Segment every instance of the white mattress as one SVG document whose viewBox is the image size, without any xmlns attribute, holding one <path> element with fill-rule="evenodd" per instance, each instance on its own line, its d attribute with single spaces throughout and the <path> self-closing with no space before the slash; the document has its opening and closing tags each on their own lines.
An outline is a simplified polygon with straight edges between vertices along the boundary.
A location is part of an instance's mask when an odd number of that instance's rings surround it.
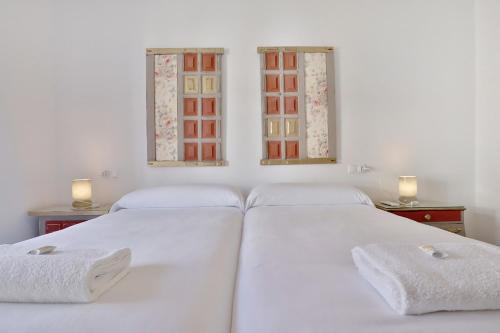
<svg viewBox="0 0 500 333">
<path fill-rule="evenodd" d="M 500 311 L 456 312 L 442 312 L 416 316 L 401 316 L 393 312 L 378 293 L 359 275 L 352 261 L 350 250 L 356 245 L 386 241 L 401 241 L 419 244 L 446 241 L 466 242 L 471 240 L 399 217 L 365 205 L 345 205 L 341 206 L 325 206 L 259 207 L 251 209 L 246 213 L 233 317 L 233 333 L 350 332 L 455 332 L 500 332 Z"/>
<path fill-rule="evenodd" d="M 0 332 L 194 332 L 208 332 L 221 333 L 230 331 L 232 302 L 241 234 L 242 214 L 237 208 L 186 208 L 182 209 L 127 209 L 57 232 L 23 242 L 35 248 L 44 245 L 52 245 L 71 248 L 113 248 L 130 247 L 132 251 L 132 266 L 129 274 L 95 303 L 87 304 L 0 304 Z"/>
</svg>

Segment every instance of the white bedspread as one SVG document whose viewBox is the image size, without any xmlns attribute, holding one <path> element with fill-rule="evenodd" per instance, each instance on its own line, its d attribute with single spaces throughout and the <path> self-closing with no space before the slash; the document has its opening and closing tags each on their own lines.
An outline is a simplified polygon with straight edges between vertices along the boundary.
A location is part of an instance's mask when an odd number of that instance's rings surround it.
<svg viewBox="0 0 500 333">
<path fill-rule="evenodd" d="M 376 332 L 396 332 L 401 333 L 416 332 L 500 332 L 500 311 L 440 312 L 417 316 L 400 316 L 392 310 L 374 288 L 359 275 L 351 257 L 351 249 L 357 245 L 397 240 L 418 245 L 439 242 L 471 242 L 472 240 L 430 227 L 363 205 L 344 206 L 260 207 L 250 209 L 245 217 L 244 231 L 233 318 L 233 333 L 280 333 L 337 332 L 341 333 Z"/>
<path fill-rule="evenodd" d="M 22 242 L 35 248 L 44 245 L 55 245 L 61 248 L 115 248 L 130 247 L 133 253 L 130 273 L 121 281 L 92 304 L 22 304 L 0 303 L 0 332 L 152 332 L 209 332 L 218 333 L 229 332 L 231 324 L 231 311 L 241 233 L 242 214 L 238 208 L 187 208 L 183 209 L 126 209 L 58 232 Z"/>
</svg>

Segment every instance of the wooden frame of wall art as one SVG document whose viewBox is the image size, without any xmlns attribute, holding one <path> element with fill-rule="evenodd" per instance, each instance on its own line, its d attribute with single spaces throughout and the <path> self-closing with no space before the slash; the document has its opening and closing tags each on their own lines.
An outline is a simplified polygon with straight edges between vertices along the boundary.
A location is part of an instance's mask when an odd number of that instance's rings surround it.
<svg viewBox="0 0 500 333">
<path fill-rule="evenodd" d="M 148 166 L 223 166 L 227 164 L 224 158 L 225 152 L 223 126 L 224 119 L 222 81 L 222 65 L 224 48 L 148 48 L 146 52 L 147 110 L 147 150 Z"/>
<path fill-rule="evenodd" d="M 262 127 L 262 165 L 313 164 L 336 163 L 336 128 L 334 74 L 334 47 L 259 47 L 257 50 L 260 56 Z"/>
</svg>

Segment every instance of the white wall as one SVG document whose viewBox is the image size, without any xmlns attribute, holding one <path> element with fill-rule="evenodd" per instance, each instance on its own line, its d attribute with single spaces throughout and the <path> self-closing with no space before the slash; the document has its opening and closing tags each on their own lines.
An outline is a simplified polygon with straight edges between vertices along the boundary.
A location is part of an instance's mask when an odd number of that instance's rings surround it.
<svg viewBox="0 0 500 333">
<path fill-rule="evenodd" d="M 35 220 L 27 216 L 28 209 L 53 203 L 56 198 L 55 170 L 56 156 L 54 113 L 51 60 L 52 9 L 48 1 L 1 1 L 0 14 L 0 210 L 0 243 L 13 242 L 34 236 L 37 230 Z"/>
<path fill-rule="evenodd" d="M 183 1 L 149 0 L 145 1 L 60 1 L 55 7 L 55 87 L 58 133 L 58 180 L 60 201 L 69 201 L 67 189 L 71 179 L 77 177 L 92 177 L 96 179 L 96 195 L 99 201 L 109 201 L 136 187 L 179 182 L 227 182 L 248 188 L 258 183 L 274 181 L 332 181 L 353 183 L 361 186 L 376 197 L 396 196 L 396 176 L 403 174 L 416 174 L 420 179 L 420 198 L 456 202 L 471 207 L 474 202 L 474 106 L 474 2 L 470 0 L 407 0 L 403 1 L 339 0 L 214 1 Z M 145 48 L 150 47 L 222 47 L 226 48 L 227 156 L 230 166 L 222 168 L 151 168 L 146 165 L 145 92 Z M 266 45 L 332 45 L 336 47 L 337 96 L 340 124 L 340 164 L 312 166 L 259 166 L 261 144 L 258 59 L 256 47 Z M 375 168 L 376 172 L 361 176 L 347 176 L 346 163 L 366 163 Z M 119 178 L 115 180 L 99 178 L 100 171 L 107 168 L 118 171 Z M 471 223 L 470 235 L 478 234 Z"/>
<path fill-rule="evenodd" d="M 476 189 L 477 193 L 476 202 L 476 211 L 479 236 L 488 241 L 500 244 L 500 204 L 498 198 L 498 194 L 500 190 L 500 155 L 499 151 L 500 135 L 499 129 L 500 119 L 500 17 L 500 2 L 493 0 L 478 0 L 476 6 L 476 62 L 477 66 L 476 87 L 477 105 L 476 140 L 477 144 L 476 151 Z"/>
<path fill-rule="evenodd" d="M 361 186 L 376 198 L 396 196 L 396 177 L 401 174 L 416 174 L 420 179 L 420 198 L 457 202 L 472 207 L 474 203 L 475 151 L 475 111 L 474 0 L 415 0 L 247 1 L 218 0 L 212 1 L 95 1 L 5 1 L 1 0 L 0 103 L 0 206 L 4 212 L 0 224 L 0 241 L 14 241 L 32 236 L 34 230 L 25 214 L 25 209 L 55 202 L 70 202 L 70 180 L 77 177 L 96 178 L 96 197 L 101 202 L 114 200 L 125 192 L 140 186 L 185 182 L 227 182 L 248 188 L 258 183 L 274 181 L 325 181 L 348 182 Z M 220 46 L 226 48 L 227 156 L 230 166 L 222 168 L 148 168 L 146 163 L 145 94 L 145 47 L 186 47 Z M 332 45 L 336 47 L 337 95 L 339 117 L 340 165 L 260 167 L 260 117 L 258 59 L 255 47 L 265 45 Z M 366 163 L 375 168 L 373 173 L 361 176 L 347 176 L 347 163 Z M 103 179 L 98 176 L 103 169 L 117 170 L 119 179 Z M 469 235 L 480 235 L 477 224 L 470 223 Z"/>
</svg>

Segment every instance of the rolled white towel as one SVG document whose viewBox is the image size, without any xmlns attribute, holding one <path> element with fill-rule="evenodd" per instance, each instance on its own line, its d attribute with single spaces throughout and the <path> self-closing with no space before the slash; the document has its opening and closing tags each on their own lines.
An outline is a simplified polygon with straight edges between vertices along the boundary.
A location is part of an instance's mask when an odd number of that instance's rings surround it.
<svg viewBox="0 0 500 333">
<path fill-rule="evenodd" d="M 473 243 L 442 243 L 432 244 L 435 249 L 446 254 L 446 258 L 436 258 L 423 251 L 416 245 L 396 243 L 374 244 L 356 247 L 352 251 L 353 260 L 362 276 L 379 292 L 390 306 L 399 314 L 420 314 L 438 311 L 500 309 L 500 248 L 484 243 L 475 242 Z"/>
<path fill-rule="evenodd" d="M 82 249 L 59 249 L 49 254 L 39 255 L 29 255 L 25 247 L 13 245 L 0 245 L 0 301 L 5 302 L 63 303 L 85 303 L 94 301 L 103 293 L 128 273 L 131 259 L 131 251 L 127 248 L 116 250 Z"/>
</svg>

